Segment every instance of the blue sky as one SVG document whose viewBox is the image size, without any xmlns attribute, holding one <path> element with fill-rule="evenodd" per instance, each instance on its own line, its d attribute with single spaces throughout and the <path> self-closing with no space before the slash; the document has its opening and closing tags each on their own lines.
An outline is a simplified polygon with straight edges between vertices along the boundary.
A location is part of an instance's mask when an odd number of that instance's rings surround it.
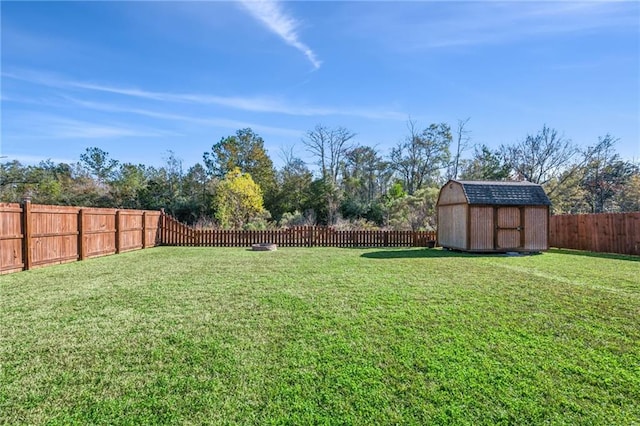
<svg viewBox="0 0 640 426">
<path fill-rule="evenodd" d="M 29 164 L 45 159 L 75 163 L 87 147 L 98 146 L 120 161 L 161 166 L 171 150 L 184 162 L 185 169 L 202 160 L 202 154 L 222 138 L 248 126 L 264 138 L 267 149 L 277 166 L 283 149 L 291 149 L 302 159 L 310 160 L 300 140 L 316 124 L 345 127 L 357 134 L 356 143 L 377 147 L 385 156 L 406 134 L 409 117 L 422 128 L 436 122 L 454 123 L 467 118 L 472 143 L 493 147 L 514 143 L 548 125 L 584 148 L 608 133 L 620 139 L 618 150 L 624 158 L 640 160 L 640 2 L 535 2 L 531 1 L 475 2 L 275 2 L 153 2 L 21 2 L 1 1 L 1 96 L 2 118 L 0 154 Z"/>
</svg>

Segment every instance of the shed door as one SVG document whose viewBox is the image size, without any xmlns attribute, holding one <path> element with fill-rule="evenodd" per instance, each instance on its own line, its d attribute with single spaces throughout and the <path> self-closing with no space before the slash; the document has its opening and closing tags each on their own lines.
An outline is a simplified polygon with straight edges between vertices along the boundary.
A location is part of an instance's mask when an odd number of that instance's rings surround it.
<svg viewBox="0 0 640 426">
<path fill-rule="evenodd" d="M 519 249 L 523 248 L 522 239 L 523 233 L 521 208 L 517 207 L 498 207 L 496 210 L 495 219 L 496 223 L 495 246 L 496 249 Z"/>
</svg>

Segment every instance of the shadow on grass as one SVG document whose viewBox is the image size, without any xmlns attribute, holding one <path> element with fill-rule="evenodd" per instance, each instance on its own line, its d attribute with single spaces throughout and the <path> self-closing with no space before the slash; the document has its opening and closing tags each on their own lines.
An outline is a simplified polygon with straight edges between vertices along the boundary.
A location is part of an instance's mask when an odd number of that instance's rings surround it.
<svg viewBox="0 0 640 426">
<path fill-rule="evenodd" d="M 504 254 L 486 253 L 471 253 L 451 251 L 440 249 L 426 249 L 411 250 L 401 249 L 393 249 L 363 253 L 361 257 L 373 259 L 387 259 L 410 258 L 461 258 L 494 257 L 505 256 Z"/>
<path fill-rule="evenodd" d="M 554 248 L 549 250 L 550 253 L 564 254 L 569 255 L 590 257 L 599 258 L 621 260 L 625 260 L 629 261 L 640 262 L 640 256 L 624 255 L 620 254 L 602 253 L 586 251 L 575 250 L 569 249 L 560 249 Z"/>
<path fill-rule="evenodd" d="M 432 249 L 425 248 L 423 249 L 390 249 L 363 253 L 360 257 L 374 259 L 388 259 L 411 258 L 468 258 L 491 257 L 512 257 L 504 253 L 471 253 L 445 250 L 440 248 Z M 625 255 L 574 250 L 552 248 L 547 253 L 579 256 L 640 262 L 640 256 Z M 536 256 L 544 253 L 523 254 L 520 256 Z"/>
</svg>

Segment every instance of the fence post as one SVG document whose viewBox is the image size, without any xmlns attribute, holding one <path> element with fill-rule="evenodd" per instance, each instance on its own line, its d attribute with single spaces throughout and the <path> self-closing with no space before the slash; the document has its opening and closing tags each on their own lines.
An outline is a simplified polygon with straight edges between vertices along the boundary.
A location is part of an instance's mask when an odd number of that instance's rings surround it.
<svg viewBox="0 0 640 426">
<path fill-rule="evenodd" d="M 158 236 L 160 237 L 155 239 L 161 241 L 156 241 L 156 245 L 160 246 L 164 245 L 165 241 L 167 238 L 167 222 L 165 218 L 164 217 L 164 208 L 161 209 L 160 210 L 160 216 L 158 219 L 158 228 L 160 228 L 160 232 L 156 232 L 156 236 L 160 235 Z"/>
<path fill-rule="evenodd" d="M 86 249 L 84 237 L 84 222 L 85 210 L 81 208 L 78 213 L 78 226 L 77 224 L 78 232 L 78 239 L 77 243 L 78 251 L 78 260 L 85 260 L 86 256 Z"/>
<path fill-rule="evenodd" d="M 23 270 L 27 270 L 31 269 L 32 265 L 31 244 L 32 246 L 31 231 L 31 197 L 24 197 L 22 200 L 22 213 L 23 253 Z"/>
<path fill-rule="evenodd" d="M 142 249 L 146 249 L 147 247 L 147 239 L 146 224 L 147 212 L 143 210 L 142 215 Z"/>
<path fill-rule="evenodd" d="M 120 210 L 116 210 L 115 217 L 115 253 L 119 255 L 121 247 L 120 234 L 121 234 L 120 229 Z"/>
</svg>

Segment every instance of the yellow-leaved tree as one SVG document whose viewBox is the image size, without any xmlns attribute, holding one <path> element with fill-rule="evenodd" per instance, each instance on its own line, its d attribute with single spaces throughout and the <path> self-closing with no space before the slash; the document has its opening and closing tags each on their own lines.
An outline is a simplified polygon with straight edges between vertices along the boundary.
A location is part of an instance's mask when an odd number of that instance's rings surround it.
<svg viewBox="0 0 640 426">
<path fill-rule="evenodd" d="M 215 190 L 214 202 L 215 216 L 222 228 L 240 228 L 246 223 L 250 221 L 264 212 L 262 192 L 259 185 L 255 183 L 250 174 L 241 172 L 239 168 L 235 168 L 227 173 L 224 178 L 217 183 Z"/>
</svg>

